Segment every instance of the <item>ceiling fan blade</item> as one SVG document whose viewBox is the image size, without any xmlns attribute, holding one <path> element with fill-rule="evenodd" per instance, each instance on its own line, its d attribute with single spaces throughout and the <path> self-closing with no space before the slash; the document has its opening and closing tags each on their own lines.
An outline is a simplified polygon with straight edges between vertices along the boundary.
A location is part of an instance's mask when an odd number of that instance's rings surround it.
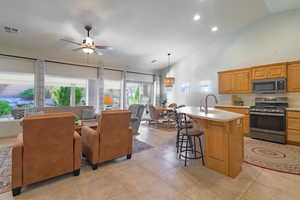
<svg viewBox="0 0 300 200">
<path fill-rule="evenodd" d="M 104 55 L 103 54 L 103 53 L 99 51 L 95 51 L 96 54 L 100 56 Z"/>
<path fill-rule="evenodd" d="M 65 39 L 61 39 L 61 41 L 62 41 L 74 44 L 79 45 L 80 45 L 82 44 L 74 41 L 73 41 Z"/>
<path fill-rule="evenodd" d="M 98 49 L 110 50 L 113 48 L 110 46 L 106 46 L 96 45 L 97 50 Z"/>
<path fill-rule="evenodd" d="M 83 49 L 83 47 L 78 48 L 72 49 L 72 51 L 78 51 Z"/>
</svg>

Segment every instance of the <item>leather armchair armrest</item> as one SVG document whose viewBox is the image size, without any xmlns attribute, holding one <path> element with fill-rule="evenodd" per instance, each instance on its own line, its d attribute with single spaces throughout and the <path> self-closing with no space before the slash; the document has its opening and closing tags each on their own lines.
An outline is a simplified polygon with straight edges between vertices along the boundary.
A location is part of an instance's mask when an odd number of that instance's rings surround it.
<svg viewBox="0 0 300 200">
<path fill-rule="evenodd" d="M 79 134 L 75 131 L 74 134 L 74 150 L 73 148 L 74 154 L 74 170 L 76 170 L 80 169 L 81 155 L 81 138 Z"/>
<path fill-rule="evenodd" d="M 132 128 L 129 128 L 128 130 L 129 132 L 128 137 L 129 135 L 128 142 L 129 145 L 128 154 L 132 154 L 132 150 L 133 140 L 133 132 Z"/>
<path fill-rule="evenodd" d="M 99 163 L 98 162 L 99 144 L 99 136 L 97 133 L 97 131 L 87 126 L 83 126 L 81 131 L 82 137 L 81 135 L 82 143 L 82 150 L 84 155 L 87 156 L 88 160 L 93 164 Z"/>
<path fill-rule="evenodd" d="M 24 134 L 20 133 L 17 138 L 16 143 L 13 145 L 12 150 L 12 189 L 20 187 L 23 185 L 23 179 L 22 181 L 23 173 L 23 135 Z"/>
</svg>

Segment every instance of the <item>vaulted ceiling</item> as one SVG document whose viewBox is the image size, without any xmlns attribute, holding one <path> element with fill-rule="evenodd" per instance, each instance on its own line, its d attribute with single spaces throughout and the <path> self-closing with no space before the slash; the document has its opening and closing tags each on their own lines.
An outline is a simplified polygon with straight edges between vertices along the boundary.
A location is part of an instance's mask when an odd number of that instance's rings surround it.
<svg viewBox="0 0 300 200">
<path fill-rule="evenodd" d="M 148 72 L 167 66 L 167 53 L 172 52 L 172 62 L 178 61 L 200 46 L 204 46 L 226 35 L 231 34 L 248 25 L 268 15 L 283 11 L 300 7 L 300 0 L 286 0 L 282 1 L 274 0 L 154 0 L 55 0 L 48 1 L 34 0 L 22 1 L 18 0 L 2 0 L 0 10 L 0 53 L 34 57 L 82 64 L 101 65 L 116 67 L 125 67 L 132 70 Z M 83 27 L 88 24 L 94 25 L 90 36 L 99 44 L 112 46 L 114 50 L 103 51 L 104 55 L 89 55 L 72 51 L 77 46 L 63 42 L 59 39 L 65 38 L 80 42 L 87 35 Z M 9 34 L 4 31 L 4 26 L 10 26 L 19 29 L 18 34 Z M 194 22 L 193 17 L 197 12 L 200 16 L 200 20 Z M 218 26 L 219 31 L 211 32 L 212 26 Z M 156 63 L 150 63 L 155 59 Z"/>
</svg>

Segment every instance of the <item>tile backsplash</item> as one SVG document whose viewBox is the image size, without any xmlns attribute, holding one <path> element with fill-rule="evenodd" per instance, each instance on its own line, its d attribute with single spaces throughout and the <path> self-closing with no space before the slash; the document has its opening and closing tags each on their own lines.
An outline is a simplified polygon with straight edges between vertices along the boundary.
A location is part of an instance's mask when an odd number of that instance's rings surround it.
<svg viewBox="0 0 300 200">
<path fill-rule="evenodd" d="M 289 101 L 289 107 L 293 107 L 300 108 L 300 93 L 288 93 L 284 94 L 235 94 L 238 96 L 244 101 L 244 105 L 251 106 L 255 104 L 255 97 L 274 97 L 283 96 L 287 96 Z M 219 97 L 219 104 L 228 105 L 232 105 L 232 101 L 231 99 L 232 95 L 226 94 L 220 94 Z"/>
</svg>

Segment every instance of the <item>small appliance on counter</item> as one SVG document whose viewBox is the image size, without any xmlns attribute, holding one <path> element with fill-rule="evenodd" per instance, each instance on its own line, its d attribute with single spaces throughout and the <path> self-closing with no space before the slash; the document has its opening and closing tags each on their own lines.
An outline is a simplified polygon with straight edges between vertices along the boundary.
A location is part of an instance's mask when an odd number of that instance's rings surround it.
<svg viewBox="0 0 300 200">
<path fill-rule="evenodd" d="M 286 83 L 286 79 L 282 78 L 278 78 L 280 79 L 272 79 L 254 80 L 252 82 L 252 89 L 254 93 L 259 94 L 271 94 L 282 93 L 286 93 L 286 87 L 287 89 Z"/>
<path fill-rule="evenodd" d="M 288 97 L 256 97 L 255 100 L 255 106 L 250 106 L 250 138 L 261 139 L 273 142 L 285 144 L 286 142 L 286 109 L 288 106 Z"/>
</svg>

